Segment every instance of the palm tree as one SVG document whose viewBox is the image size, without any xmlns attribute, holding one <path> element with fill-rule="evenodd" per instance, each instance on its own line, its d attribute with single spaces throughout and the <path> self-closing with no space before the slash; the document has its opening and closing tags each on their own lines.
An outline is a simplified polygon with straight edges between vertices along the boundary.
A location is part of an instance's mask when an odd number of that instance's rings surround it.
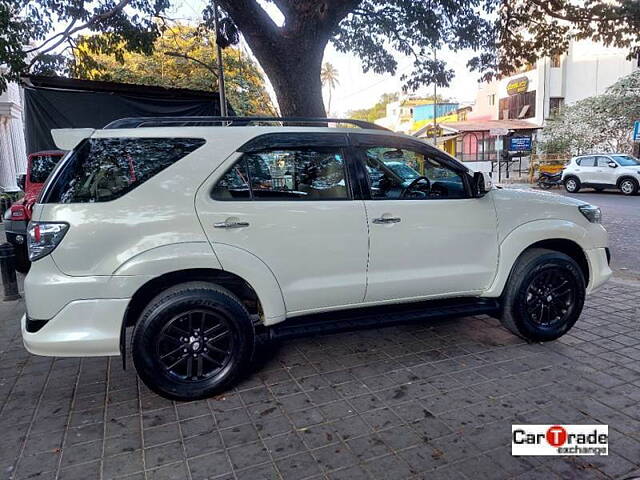
<svg viewBox="0 0 640 480">
<path fill-rule="evenodd" d="M 322 85 L 328 87 L 329 93 L 327 111 L 328 115 L 330 113 L 331 107 L 332 90 L 336 88 L 339 84 L 339 75 L 337 70 L 330 62 L 325 62 L 322 67 L 321 73 L 321 77 Z"/>
</svg>

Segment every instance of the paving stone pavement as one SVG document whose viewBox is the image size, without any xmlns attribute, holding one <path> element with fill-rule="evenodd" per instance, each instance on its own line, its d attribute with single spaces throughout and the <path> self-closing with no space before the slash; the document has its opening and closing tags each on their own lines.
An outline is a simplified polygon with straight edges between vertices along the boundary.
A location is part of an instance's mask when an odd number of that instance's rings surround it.
<svg viewBox="0 0 640 480">
<path fill-rule="evenodd" d="M 413 478 L 442 479 L 582 479 L 629 478 L 640 473 L 640 287 L 611 282 L 589 300 L 582 317 L 570 333 L 557 342 L 529 345 L 505 331 L 496 320 L 483 316 L 309 338 L 263 348 L 253 373 L 230 393 L 204 401 L 176 404 L 151 393 L 137 378 L 133 369 L 122 370 L 120 358 L 55 359 L 28 355 L 22 345 L 17 321 L 23 310 L 22 301 L 0 304 L 0 479 L 205 479 L 394 479 Z M 605 457 L 512 457 L 510 451 L 511 425 L 515 423 L 547 424 L 552 423 L 609 424 L 611 454 Z"/>
</svg>

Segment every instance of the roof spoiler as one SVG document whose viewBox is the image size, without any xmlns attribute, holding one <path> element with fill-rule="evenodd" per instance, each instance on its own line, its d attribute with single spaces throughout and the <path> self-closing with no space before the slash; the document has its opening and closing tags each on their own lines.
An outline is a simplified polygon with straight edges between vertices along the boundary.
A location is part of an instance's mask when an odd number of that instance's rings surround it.
<svg viewBox="0 0 640 480">
<path fill-rule="evenodd" d="M 77 146 L 81 141 L 93 135 L 95 129 L 91 128 L 66 128 L 62 129 L 52 129 L 51 132 L 54 142 L 59 149 L 63 150 L 71 150 Z"/>
</svg>

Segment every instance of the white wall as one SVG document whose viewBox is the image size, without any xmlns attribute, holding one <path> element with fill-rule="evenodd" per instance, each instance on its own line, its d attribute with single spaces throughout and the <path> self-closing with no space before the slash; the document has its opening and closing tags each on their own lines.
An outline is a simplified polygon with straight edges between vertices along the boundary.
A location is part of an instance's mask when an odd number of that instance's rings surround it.
<svg viewBox="0 0 640 480">
<path fill-rule="evenodd" d="M 588 97 L 604 93 L 606 89 L 619 79 L 632 73 L 636 67 L 637 63 L 626 59 L 627 54 L 626 50 L 608 47 L 589 41 L 581 41 L 572 44 L 568 53 L 564 86 L 565 96 L 565 103 L 570 104 Z"/>
<path fill-rule="evenodd" d="M 16 83 L 10 83 L 7 90 L 0 95 L 0 189 L 7 191 L 17 191 L 16 174 L 26 173 L 27 164 L 22 113 L 22 104 L 20 88 Z"/>
</svg>

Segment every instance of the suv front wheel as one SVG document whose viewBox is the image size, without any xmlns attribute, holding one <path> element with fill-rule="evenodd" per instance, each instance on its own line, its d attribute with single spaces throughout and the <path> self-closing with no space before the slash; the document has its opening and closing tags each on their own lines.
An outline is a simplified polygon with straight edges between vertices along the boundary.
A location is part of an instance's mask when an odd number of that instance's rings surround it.
<svg viewBox="0 0 640 480">
<path fill-rule="evenodd" d="M 167 398 L 178 400 L 194 400 L 209 397 L 226 390 L 243 372 L 250 362 L 254 347 L 254 330 L 249 314 L 243 304 L 228 290 L 207 282 L 189 282 L 172 287 L 156 296 L 146 307 L 135 327 L 132 340 L 133 359 L 138 375 L 151 390 Z"/>
<path fill-rule="evenodd" d="M 568 332 L 577 320 L 583 308 L 586 287 L 583 273 L 577 263 L 570 257 L 560 252 L 537 248 L 532 248 L 522 254 L 516 263 L 510 276 L 503 297 L 502 313 L 501 320 L 504 326 L 517 335 L 531 341 L 547 341 L 556 339 Z"/>
</svg>

